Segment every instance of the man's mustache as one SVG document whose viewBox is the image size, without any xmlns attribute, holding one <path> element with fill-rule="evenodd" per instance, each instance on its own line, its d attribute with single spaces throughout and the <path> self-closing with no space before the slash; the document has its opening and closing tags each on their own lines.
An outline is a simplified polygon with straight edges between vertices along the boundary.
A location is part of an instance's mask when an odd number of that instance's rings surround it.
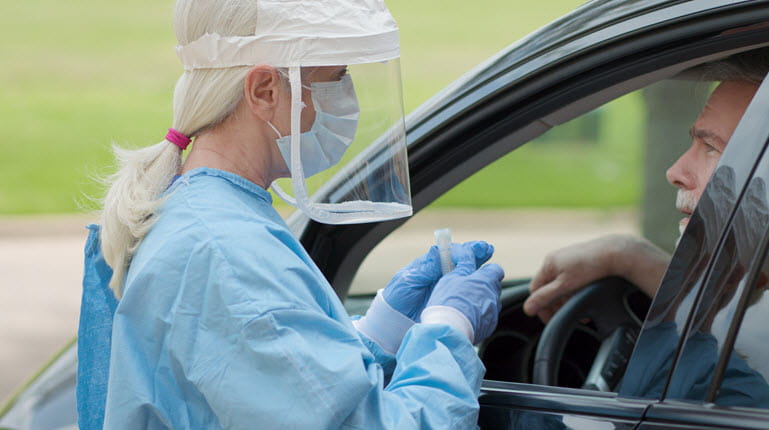
<svg viewBox="0 0 769 430">
<path fill-rule="evenodd" d="M 698 202 L 698 197 L 693 191 L 683 190 L 679 189 L 677 194 L 676 203 L 676 208 L 680 211 L 690 214 L 693 212 Z"/>
</svg>

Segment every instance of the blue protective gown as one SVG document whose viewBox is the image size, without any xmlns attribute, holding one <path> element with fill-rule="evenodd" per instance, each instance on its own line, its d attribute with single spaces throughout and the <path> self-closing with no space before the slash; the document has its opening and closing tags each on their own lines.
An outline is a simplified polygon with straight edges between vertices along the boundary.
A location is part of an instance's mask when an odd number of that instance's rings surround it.
<svg viewBox="0 0 769 430">
<path fill-rule="evenodd" d="M 101 254 L 99 225 L 88 225 L 89 233 L 85 249 L 83 288 L 77 342 L 77 374 L 76 395 L 78 426 L 79 430 L 99 430 L 103 428 L 105 406 L 109 373 L 109 362 L 113 321 L 117 301 L 108 283 L 113 273 Z"/>
<path fill-rule="evenodd" d="M 290 429 L 350 429 L 475 428 L 478 410 L 477 397 L 484 368 L 468 339 L 448 325 L 414 325 L 405 336 L 396 357 L 388 355 L 354 329 L 342 305 L 325 278 L 273 208 L 269 192 L 235 174 L 204 168 L 189 172 L 173 183 L 155 224 L 133 258 L 114 319 L 105 420 L 105 429 L 205 428 Z"/>
</svg>

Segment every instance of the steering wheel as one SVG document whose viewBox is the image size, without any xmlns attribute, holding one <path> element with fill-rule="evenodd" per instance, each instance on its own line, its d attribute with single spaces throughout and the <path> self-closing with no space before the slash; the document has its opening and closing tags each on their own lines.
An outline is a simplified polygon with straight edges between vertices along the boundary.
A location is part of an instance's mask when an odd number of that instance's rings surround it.
<svg viewBox="0 0 769 430">
<path fill-rule="evenodd" d="M 624 279 L 613 277 L 600 280 L 587 286 L 573 296 L 551 319 L 542 332 L 535 355 L 532 377 L 532 383 L 544 385 L 558 385 L 558 374 L 566 345 L 568 340 L 581 320 L 588 319 L 592 322 L 601 341 L 601 345 L 583 387 L 603 391 L 613 391 L 623 374 L 642 324 L 642 322 L 632 309 L 629 299 L 632 294 L 640 294 L 636 288 Z"/>
</svg>

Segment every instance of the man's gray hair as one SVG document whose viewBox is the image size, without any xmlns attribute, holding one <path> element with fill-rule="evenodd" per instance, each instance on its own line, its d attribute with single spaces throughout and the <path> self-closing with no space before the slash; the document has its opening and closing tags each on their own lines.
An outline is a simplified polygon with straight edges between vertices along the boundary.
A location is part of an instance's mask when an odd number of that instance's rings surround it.
<svg viewBox="0 0 769 430">
<path fill-rule="evenodd" d="M 703 80 L 710 81 L 733 81 L 746 82 L 756 84 L 760 84 L 769 71 L 769 48 L 761 48 L 736 54 L 720 60 L 705 64 L 703 68 Z"/>
</svg>

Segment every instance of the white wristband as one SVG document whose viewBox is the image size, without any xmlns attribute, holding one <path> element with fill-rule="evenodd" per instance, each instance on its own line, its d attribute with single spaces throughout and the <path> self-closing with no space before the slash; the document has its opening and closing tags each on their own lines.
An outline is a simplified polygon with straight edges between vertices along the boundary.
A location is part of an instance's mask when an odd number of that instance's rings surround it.
<svg viewBox="0 0 769 430">
<path fill-rule="evenodd" d="M 354 327 L 361 333 L 379 345 L 383 351 L 389 354 L 395 354 L 398 350 L 405 334 L 416 323 L 393 308 L 387 303 L 382 294 L 382 290 L 379 290 L 367 311 L 365 316 L 353 322 Z"/>
<path fill-rule="evenodd" d="M 429 306 L 422 311 L 421 316 L 421 323 L 430 324 L 448 324 L 461 332 L 469 339 L 471 343 L 474 343 L 474 330 L 468 318 L 461 312 L 453 307 L 445 306 Z"/>
</svg>

